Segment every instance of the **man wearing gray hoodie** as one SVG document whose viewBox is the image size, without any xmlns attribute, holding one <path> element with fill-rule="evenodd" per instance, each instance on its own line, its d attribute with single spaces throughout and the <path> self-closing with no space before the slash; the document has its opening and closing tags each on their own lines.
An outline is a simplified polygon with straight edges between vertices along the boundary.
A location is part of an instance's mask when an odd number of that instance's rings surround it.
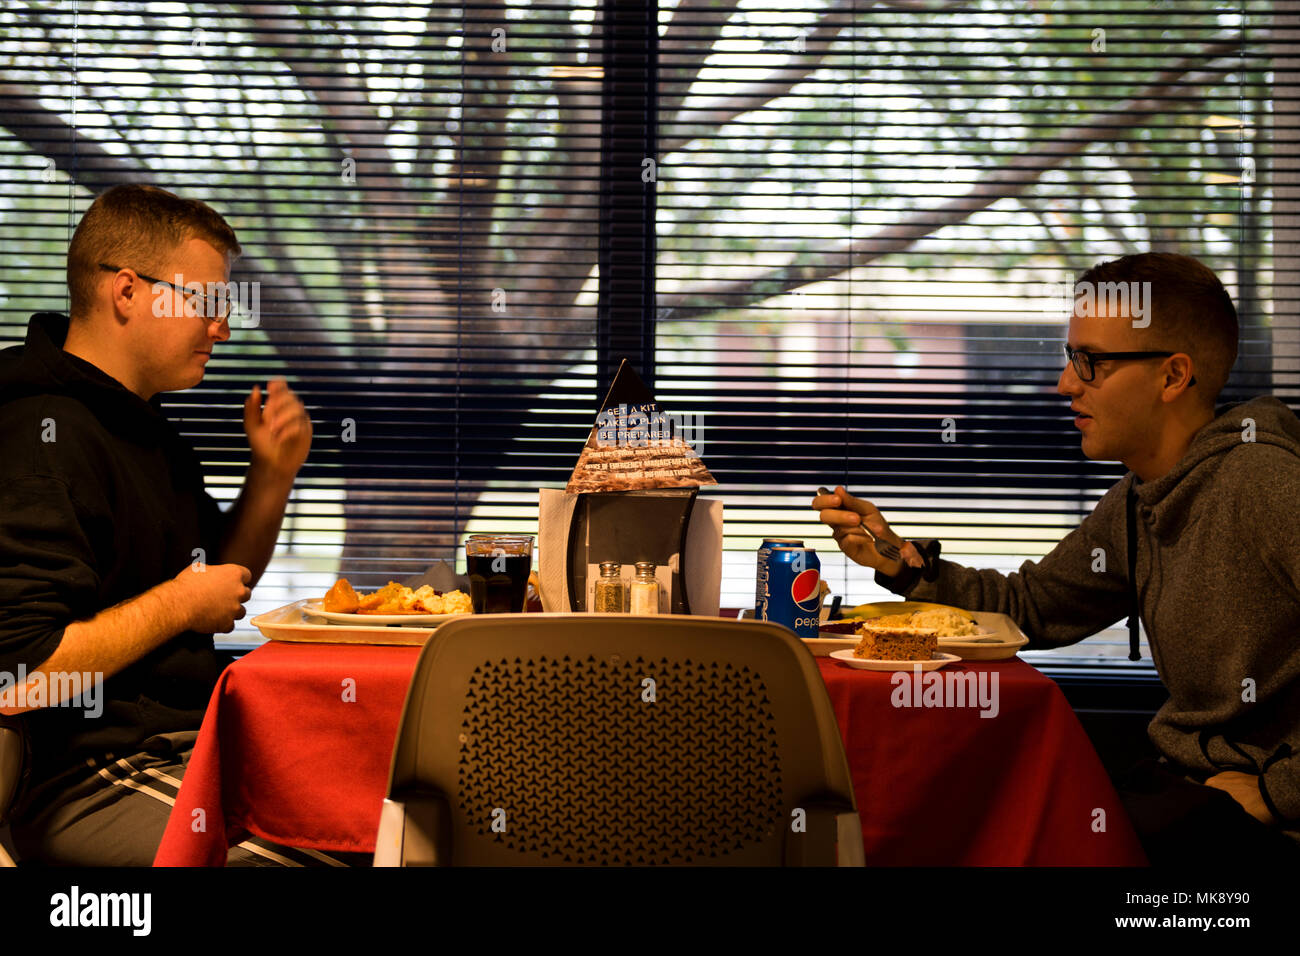
<svg viewBox="0 0 1300 956">
<path fill-rule="evenodd" d="M 1295 548 L 1300 532 L 1300 420 L 1280 401 L 1269 396 L 1216 410 L 1215 403 L 1236 358 L 1237 320 L 1230 298 L 1213 272 L 1190 257 L 1148 253 L 1099 264 L 1079 278 L 1058 391 L 1069 398 L 1087 458 L 1122 462 L 1129 470 L 1084 521 L 1039 562 L 1026 561 L 1015 574 L 973 569 L 940 559 L 938 542 L 907 542 L 894 533 L 875 506 L 839 488 L 812 501 L 843 551 L 855 562 L 875 569 L 878 583 L 908 598 L 1010 615 L 1030 638 L 1029 649 L 1071 645 L 1129 615 L 1131 659 L 1137 659 L 1138 616 L 1145 627 L 1154 664 L 1170 696 L 1147 730 L 1160 757 L 1117 780 L 1117 787 L 1153 864 L 1239 862 L 1249 858 L 1300 862 L 1300 554 Z M 863 520 L 874 535 L 900 547 L 902 561 L 885 559 L 858 526 Z"/>
</svg>

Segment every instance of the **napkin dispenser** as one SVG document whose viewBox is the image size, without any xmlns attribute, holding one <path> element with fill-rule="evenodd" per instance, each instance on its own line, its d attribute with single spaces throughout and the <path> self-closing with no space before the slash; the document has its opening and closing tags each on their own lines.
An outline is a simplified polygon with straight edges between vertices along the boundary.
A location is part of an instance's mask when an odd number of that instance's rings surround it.
<svg viewBox="0 0 1300 956">
<path fill-rule="evenodd" d="M 720 600 L 723 517 L 723 503 L 720 499 L 699 498 L 697 488 L 571 493 L 558 489 L 541 489 L 539 496 L 539 581 L 544 611 L 585 612 L 594 608 L 594 584 L 602 561 L 620 562 L 624 581 L 631 584 L 637 561 L 654 561 L 660 589 L 660 612 L 718 616 Z"/>
</svg>

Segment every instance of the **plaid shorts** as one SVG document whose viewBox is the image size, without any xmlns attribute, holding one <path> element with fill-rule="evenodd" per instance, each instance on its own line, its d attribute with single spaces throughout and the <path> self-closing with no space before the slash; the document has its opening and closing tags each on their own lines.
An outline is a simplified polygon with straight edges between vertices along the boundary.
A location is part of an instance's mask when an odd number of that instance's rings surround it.
<svg viewBox="0 0 1300 956">
<path fill-rule="evenodd" d="M 60 866 L 151 866 L 190 759 L 198 731 L 159 734 L 141 743 L 142 751 L 122 758 L 108 755 L 99 760 L 90 759 L 38 785 L 27 795 L 18 819 L 11 822 L 11 835 L 20 864 Z M 370 866 L 372 857 L 367 854 L 343 853 L 326 854 L 315 850 L 287 847 L 254 836 L 228 849 L 227 866 Z"/>
</svg>

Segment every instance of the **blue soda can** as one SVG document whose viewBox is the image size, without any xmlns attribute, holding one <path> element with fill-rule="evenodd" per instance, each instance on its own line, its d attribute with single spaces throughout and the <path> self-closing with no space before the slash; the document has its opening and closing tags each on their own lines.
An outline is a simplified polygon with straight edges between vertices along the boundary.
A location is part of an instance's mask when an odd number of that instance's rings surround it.
<svg viewBox="0 0 1300 956">
<path fill-rule="evenodd" d="M 776 546 L 772 550 L 767 561 L 769 595 L 764 613 L 760 619 L 780 624 L 790 629 L 801 639 L 814 638 L 819 635 L 820 593 L 820 562 L 812 548 Z"/>
<path fill-rule="evenodd" d="M 755 618 L 761 620 L 766 619 L 766 605 L 770 595 L 767 563 L 773 547 L 782 546 L 804 547 L 804 542 L 800 539 L 772 538 L 764 538 L 757 553 L 756 592 L 754 614 Z"/>
</svg>

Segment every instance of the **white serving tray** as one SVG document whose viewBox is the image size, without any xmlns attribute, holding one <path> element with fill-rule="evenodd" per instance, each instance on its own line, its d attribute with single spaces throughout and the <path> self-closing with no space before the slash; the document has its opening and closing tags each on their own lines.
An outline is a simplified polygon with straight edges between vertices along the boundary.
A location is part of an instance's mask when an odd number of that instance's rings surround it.
<svg viewBox="0 0 1300 956">
<path fill-rule="evenodd" d="M 313 602 L 309 599 L 295 602 L 257 616 L 250 621 L 269 640 L 305 643 L 400 645 L 422 645 L 435 631 L 437 624 L 418 626 L 355 625 L 332 623 L 310 614 L 306 606 Z"/>
<path fill-rule="evenodd" d="M 998 642 L 980 641 L 967 638 L 938 638 L 939 651 L 956 654 L 964 660 L 988 661 L 1008 659 L 1016 656 L 1017 652 L 1030 641 L 1014 621 L 1007 615 L 996 612 L 978 612 L 971 612 L 972 617 L 983 629 L 993 632 L 991 636 L 999 638 Z"/>
<path fill-rule="evenodd" d="M 1028 638 L 1009 616 L 996 612 L 963 612 L 969 614 L 992 637 L 999 638 L 996 642 L 985 640 L 978 641 L 967 638 L 938 638 L 940 652 L 955 654 L 964 660 L 991 661 L 1013 658 L 1028 642 Z M 834 637 L 828 635 L 824 637 L 804 639 L 803 643 L 818 657 L 830 656 L 833 651 L 855 648 L 860 640 L 850 635 Z"/>
</svg>

